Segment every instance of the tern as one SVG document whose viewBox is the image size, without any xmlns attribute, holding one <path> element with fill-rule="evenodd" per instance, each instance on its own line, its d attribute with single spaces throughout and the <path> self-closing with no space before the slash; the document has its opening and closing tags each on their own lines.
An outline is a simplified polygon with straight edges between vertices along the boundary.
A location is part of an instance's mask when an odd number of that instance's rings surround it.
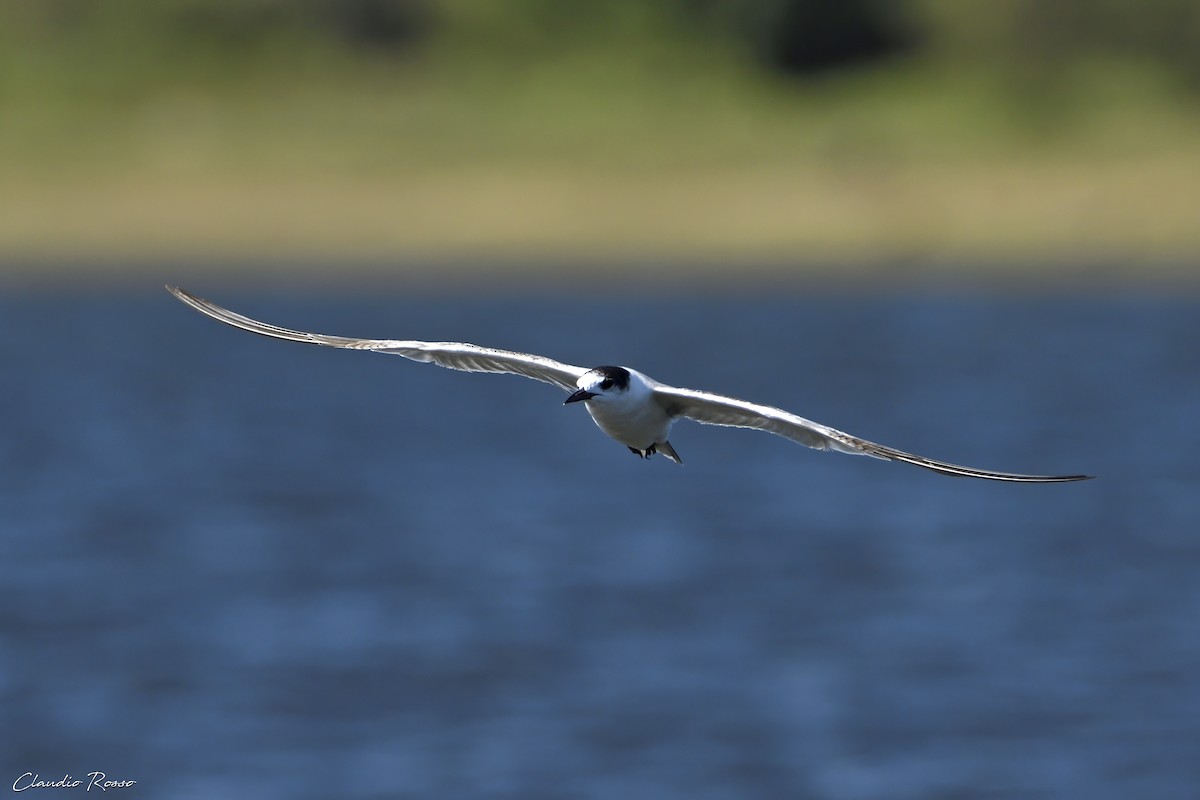
<svg viewBox="0 0 1200 800">
<path fill-rule="evenodd" d="M 599 366 L 590 369 L 527 353 L 483 347 L 467 343 L 355 338 L 306 332 L 272 325 L 238 314 L 172 285 L 165 288 L 185 304 L 223 323 L 264 336 L 331 347 L 385 353 L 460 371 L 515 374 L 550 384 L 569 392 L 563 405 L 582 402 L 597 426 L 606 434 L 643 459 L 658 453 L 680 465 L 683 461 L 668 439 L 673 423 L 684 418 L 705 424 L 762 430 L 818 450 L 825 450 L 908 463 L 945 475 L 1014 482 L 1043 483 L 1078 481 L 1093 477 L 1086 475 L 1035 475 L 984 470 L 951 464 L 881 445 L 801 417 L 781 409 L 718 394 L 666 385 L 632 368 L 621 366 Z"/>
</svg>

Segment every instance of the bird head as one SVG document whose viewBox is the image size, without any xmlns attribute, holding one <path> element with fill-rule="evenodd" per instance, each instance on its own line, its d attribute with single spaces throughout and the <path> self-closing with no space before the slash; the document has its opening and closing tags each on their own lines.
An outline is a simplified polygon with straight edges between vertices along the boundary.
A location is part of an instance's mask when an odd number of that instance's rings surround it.
<svg viewBox="0 0 1200 800">
<path fill-rule="evenodd" d="M 630 373 L 627 369 L 617 366 L 601 366 L 590 370 L 579 378 L 576 383 L 577 389 L 565 400 L 564 404 L 591 400 L 595 398 L 609 398 L 624 394 L 629 390 L 630 382 Z"/>
</svg>

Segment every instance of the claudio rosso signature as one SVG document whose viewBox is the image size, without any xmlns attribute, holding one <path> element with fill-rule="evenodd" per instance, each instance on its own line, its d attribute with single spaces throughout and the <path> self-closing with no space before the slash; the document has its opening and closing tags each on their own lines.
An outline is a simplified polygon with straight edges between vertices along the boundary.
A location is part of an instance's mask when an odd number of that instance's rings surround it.
<svg viewBox="0 0 1200 800">
<path fill-rule="evenodd" d="M 109 779 L 105 772 L 98 771 L 88 772 L 84 779 L 74 778 L 68 773 L 58 780 L 42 780 L 38 773 L 26 772 L 19 776 L 13 783 L 12 788 L 14 792 L 21 792 L 31 789 L 75 789 L 82 788 L 89 792 L 95 789 L 101 791 L 133 787 L 138 782 L 132 779 L 116 780 Z"/>
</svg>

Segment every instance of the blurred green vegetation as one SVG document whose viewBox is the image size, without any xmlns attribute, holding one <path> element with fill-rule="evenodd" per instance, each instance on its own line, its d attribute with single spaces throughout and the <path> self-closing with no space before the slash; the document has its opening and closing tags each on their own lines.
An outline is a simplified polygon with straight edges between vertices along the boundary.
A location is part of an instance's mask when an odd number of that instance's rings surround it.
<svg viewBox="0 0 1200 800">
<path fill-rule="evenodd" d="M 970 4 L 946 0 L 506 0 L 0 0 L 0 221 L 0 254 L 350 253 L 683 255 L 726 253 L 754 256 L 851 255 L 1189 256 L 1200 251 L 1200 3 L 1190 0 L 1008 0 Z"/>
</svg>

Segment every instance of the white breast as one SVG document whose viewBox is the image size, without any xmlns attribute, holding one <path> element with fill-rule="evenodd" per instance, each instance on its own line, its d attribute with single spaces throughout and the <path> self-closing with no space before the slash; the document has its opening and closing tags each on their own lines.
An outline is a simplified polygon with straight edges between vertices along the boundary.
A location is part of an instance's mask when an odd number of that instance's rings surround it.
<svg viewBox="0 0 1200 800">
<path fill-rule="evenodd" d="M 586 401 L 586 408 L 599 428 L 615 440 L 630 447 L 644 449 L 655 443 L 666 441 L 673 421 L 659 404 L 653 398 L 652 390 L 641 379 L 640 374 L 632 377 L 628 391 L 618 394 L 597 397 Z"/>
</svg>

